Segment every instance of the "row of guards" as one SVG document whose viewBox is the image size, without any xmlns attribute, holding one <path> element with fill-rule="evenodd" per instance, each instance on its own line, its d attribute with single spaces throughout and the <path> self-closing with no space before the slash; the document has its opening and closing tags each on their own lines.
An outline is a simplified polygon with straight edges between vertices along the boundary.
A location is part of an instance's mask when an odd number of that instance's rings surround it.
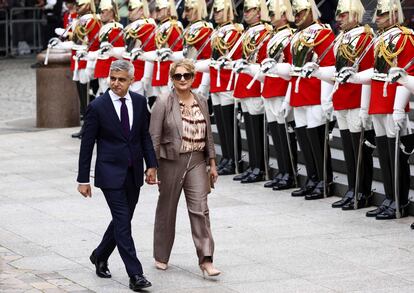
<svg viewBox="0 0 414 293">
<path fill-rule="evenodd" d="M 319 10 L 314 0 L 244 0 L 243 18 L 247 26 L 234 22 L 234 8 L 231 0 L 215 0 L 210 15 L 218 26 L 213 26 L 205 20 L 208 16 L 205 0 L 185 0 L 185 16 L 190 23 L 185 29 L 178 20 L 174 0 L 156 0 L 156 20 L 150 19 L 146 0 L 129 0 L 130 24 L 124 28 L 118 21 L 116 5 L 109 0 L 100 0 L 98 17 L 95 13 L 94 1 L 77 0 L 78 17 L 67 27 L 58 31 L 59 37 L 50 40 L 49 48 L 72 50 L 73 79 L 77 83 L 83 114 L 91 87 L 97 96 L 108 89 L 107 79 L 111 62 L 120 58 L 132 61 L 135 68 L 135 82 L 130 89 L 150 97 L 169 92 L 169 65 L 174 61 L 189 58 L 195 61 L 197 73 L 193 86 L 194 90 L 211 99 L 216 124 L 221 144 L 222 158 L 218 166 L 220 175 L 238 174 L 233 179 L 247 184 L 268 179 L 268 132 L 272 139 L 279 171 L 264 186 L 276 190 L 300 187 L 292 192 L 292 196 L 313 200 L 332 195 L 333 177 L 330 148 L 328 143 L 329 135 L 336 123 L 340 131 L 347 170 L 348 190 L 332 207 L 350 210 L 368 206 L 372 195 L 373 163 L 372 151 L 377 150 L 385 193 L 385 198 L 379 207 L 367 212 L 366 216 L 380 220 L 397 218 L 407 215 L 410 174 L 408 159 L 413 150 L 414 142 L 408 119 L 410 94 L 414 91 L 414 32 L 401 24 L 404 20 L 400 0 L 379 0 L 375 14 L 376 31 L 361 23 L 365 10 L 360 0 L 340 0 L 336 10 L 336 19 L 340 32 L 336 37 L 329 24 L 321 23 Z M 241 116 L 244 122 L 248 147 L 248 169 L 240 170 L 241 147 L 240 124 Z M 302 186 L 298 187 L 297 160 L 298 144 L 303 155 L 307 178 Z"/>
</svg>

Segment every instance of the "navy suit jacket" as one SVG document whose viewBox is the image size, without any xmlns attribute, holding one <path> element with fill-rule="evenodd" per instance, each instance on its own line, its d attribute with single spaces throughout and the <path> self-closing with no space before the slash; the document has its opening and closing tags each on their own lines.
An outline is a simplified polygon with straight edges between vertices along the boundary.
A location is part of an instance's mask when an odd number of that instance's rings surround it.
<svg viewBox="0 0 414 293">
<path fill-rule="evenodd" d="M 108 91 L 90 103 L 86 111 L 79 157 L 79 167 L 77 181 L 81 183 L 89 182 L 91 162 L 95 141 L 97 145 L 97 153 L 95 171 L 95 186 L 104 189 L 118 189 L 122 188 L 127 174 L 129 162 L 129 158 L 131 158 L 135 176 L 135 182 L 138 188 L 143 185 L 143 177 L 144 173 L 143 160 L 144 158 L 147 168 L 157 167 L 157 161 L 150 135 L 148 130 L 149 126 L 149 113 L 147 109 L 147 105 L 146 98 L 133 92 L 129 92 L 132 100 L 133 110 L 133 121 L 131 131 L 129 137 L 124 134 L 121 124 Z"/>
</svg>

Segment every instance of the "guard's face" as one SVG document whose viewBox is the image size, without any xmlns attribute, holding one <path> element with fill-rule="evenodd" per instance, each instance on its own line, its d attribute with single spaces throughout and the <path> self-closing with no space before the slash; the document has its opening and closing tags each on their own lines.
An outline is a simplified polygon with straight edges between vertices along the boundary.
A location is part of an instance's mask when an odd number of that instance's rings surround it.
<svg viewBox="0 0 414 293">
<path fill-rule="evenodd" d="M 225 22 L 224 17 L 224 10 L 217 11 L 215 8 L 214 13 L 214 19 L 217 24 L 221 24 Z"/>
<path fill-rule="evenodd" d="M 100 16 L 102 23 L 107 23 L 113 20 L 113 12 L 111 10 L 107 9 L 103 10 L 101 10 L 100 15 Z"/>
<path fill-rule="evenodd" d="M 357 21 L 355 20 L 351 21 L 350 18 L 349 12 L 345 12 L 341 13 L 336 16 L 336 20 L 338 25 L 341 30 L 347 30 L 353 27 L 357 24 Z M 356 18 L 355 16 L 354 20 Z"/>
<path fill-rule="evenodd" d="M 167 8 L 162 8 L 160 9 L 156 8 L 156 19 L 159 21 L 161 21 L 167 18 L 168 16 L 168 12 Z"/>
<path fill-rule="evenodd" d="M 376 20 L 375 21 L 378 28 L 380 30 L 384 29 L 394 24 L 391 18 L 390 19 L 390 14 L 391 13 L 387 12 L 376 16 Z"/>
<path fill-rule="evenodd" d="M 111 71 L 110 74 L 109 78 L 110 88 L 114 93 L 120 97 L 124 97 L 128 91 L 128 90 L 130 86 L 133 82 L 133 78 L 129 76 L 128 72 L 126 71 Z"/>
<path fill-rule="evenodd" d="M 259 9 L 255 8 L 251 8 L 249 9 L 245 9 L 243 14 L 244 20 L 248 25 L 253 24 L 259 21 L 260 19 L 260 13 Z"/>
<path fill-rule="evenodd" d="M 295 18 L 295 24 L 299 29 L 303 29 L 307 27 L 313 22 L 312 13 L 309 9 L 306 9 L 296 13 Z"/>
<path fill-rule="evenodd" d="M 128 17 L 131 22 L 133 22 L 143 17 L 143 8 L 141 7 L 142 8 L 129 9 L 129 12 Z"/>
<path fill-rule="evenodd" d="M 195 9 L 191 8 L 185 7 L 184 14 L 185 18 L 190 22 L 193 22 L 198 20 L 197 13 L 197 11 Z"/>
<path fill-rule="evenodd" d="M 194 80 L 194 73 L 189 72 L 185 67 L 178 66 L 180 67 L 177 67 L 175 73 L 172 75 L 171 79 L 175 88 L 180 91 L 189 91 Z"/>
</svg>

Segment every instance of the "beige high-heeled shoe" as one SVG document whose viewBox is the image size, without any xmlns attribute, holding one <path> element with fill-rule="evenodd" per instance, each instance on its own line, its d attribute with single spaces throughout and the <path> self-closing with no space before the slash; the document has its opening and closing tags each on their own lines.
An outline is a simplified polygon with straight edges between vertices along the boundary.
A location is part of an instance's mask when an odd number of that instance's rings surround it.
<svg viewBox="0 0 414 293">
<path fill-rule="evenodd" d="M 217 276 L 221 274 L 221 271 L 215 268 L 211 262 L 207 262 L 200 264 L 200 268 L 203 274 L 203 277 L 205 277 L 205 272 L 206 272 L 208 276 Z"/>
<path fill-rule="evenodd" d="M 168 263 L 166 263 L 160 262 L 155 260 L 155 267 L 160 270 L 167 270 L 168 266 Z"/>
</svg>

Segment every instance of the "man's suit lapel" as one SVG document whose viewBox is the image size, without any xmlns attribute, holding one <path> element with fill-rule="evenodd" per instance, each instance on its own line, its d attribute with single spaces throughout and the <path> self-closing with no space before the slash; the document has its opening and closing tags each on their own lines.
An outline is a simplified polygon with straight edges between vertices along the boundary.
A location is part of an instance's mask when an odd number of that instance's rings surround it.
<svg viewBox="0 0 414 293">
<path fill-rule="evenodd" d="M 104 104 L 106 109 L 106 113 L 108 114 L 109 119 L 113 121 L 113 125 L 117 128 L 120 134 L 125 138 L 127 138 L 124 133 L 120 120 L 117 114 L 114 106 L 108 91 L 108 89 L 101 98 L 104 99 Z"/>
</svg>

